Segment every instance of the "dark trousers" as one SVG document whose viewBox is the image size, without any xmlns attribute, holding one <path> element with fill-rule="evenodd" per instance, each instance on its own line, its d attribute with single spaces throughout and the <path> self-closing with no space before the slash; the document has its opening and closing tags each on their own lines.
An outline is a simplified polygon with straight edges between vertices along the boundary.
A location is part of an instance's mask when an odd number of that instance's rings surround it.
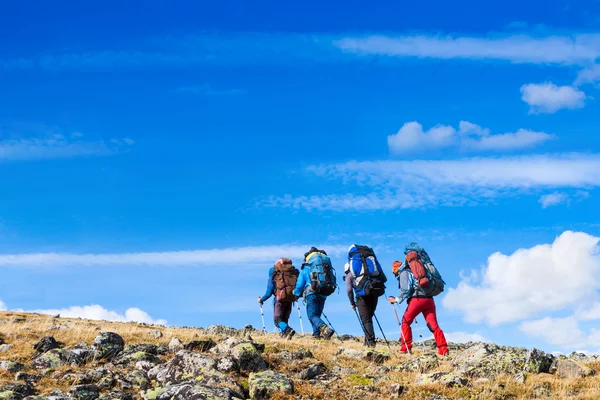
<svg viewBox="0 0 600 400">
<path fill-rule="evenodd" d="M 280 332 L 282 332 L 288 327 L 288 323 L 292 308 L 293 303 L 282 303 L 278 301 L 275 301 L 274 306 L 274 321 L 275 325 L 279 328 Z"/>
<path fill-rule="evenodd" d="M 365 339 L 365 344 L 375 344 L 375 336 L 373 322 L 373 318 L 378 302 L 378 297 L 372 296 L 357 296 L 356 300 L 356 304 L 361 321 L 364 329 Z"/>
</svg>

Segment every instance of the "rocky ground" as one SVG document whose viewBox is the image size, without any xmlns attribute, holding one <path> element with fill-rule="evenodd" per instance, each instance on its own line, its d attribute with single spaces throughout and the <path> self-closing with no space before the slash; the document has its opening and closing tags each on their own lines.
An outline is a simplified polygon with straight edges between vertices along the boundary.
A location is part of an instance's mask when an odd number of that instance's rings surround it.
<svg viewBox="0 0 600 400">
<path fill-rule="evenodd" d="M 0 313 L 0 399 L 183 399 L 388 399 L 515 399 L 548 398 L 599 399 L 600 395 L 599 359 L 577 353 L 557 358 L 535 349 L 511 348 L 482 343 L 452 344 L 450 357 L 439 358 L 428 341 L 416 348 L 412 355 L 400 355 L 398 342 L 391 342 L 391 352 L 383 342 L 373 350 L 364 350 L 360 338 L 346 336 L 328 341 L 317 341 L 298 335 L 290 341 L 246 327 L 241 330 L 220 326 L 205 328 L 180 328 L 62 318 L 34 314 Z"/>
</svg>

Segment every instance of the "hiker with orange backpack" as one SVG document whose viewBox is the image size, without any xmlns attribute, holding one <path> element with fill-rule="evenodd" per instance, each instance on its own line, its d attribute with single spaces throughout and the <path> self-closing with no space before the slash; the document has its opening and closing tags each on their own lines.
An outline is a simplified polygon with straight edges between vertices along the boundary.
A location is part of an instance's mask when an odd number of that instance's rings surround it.
<svg viewBox="0 0 600 400">
<path fill-rule="evenodd" d="M 392 266 L 392 271 L 399 281 L 400 296 L 395 298 L 390 296 L 388 300 L 391 304 L 400 304 L 406 299 L 408 306 L 402 318 L 401 330 L 402 334 L 402 340 L 401 353 L 410 352 L 413 343 L 411 325 L 419 314 L 423 314 L 429 329 L 433 334 L 440 355 L 448 355 L 448 348 L 445 336 L 438 324 L 435 303 L 433 297 L 443 292 L 445 283 L 423 248 L 417 243 L 413 242 L 405 247 L 405 254 L 406 262 L 395 261 Z"/>
<path fill-rule="evenodd" d="M 293 292 L 298 278 L 299 272 L 292 264 L 291 258 L 280 258 L 270 270 L 268 279 L 266 292 L 262 297 L 258 297 L 258 303 L 262 304 L 272 296 L 274 295 L 274 323 L 280 331 L 282 337 L 290 339 L 297 333 L 288 324 L 292 309 L 293 302 L 297 300 Z"/>
</svg>

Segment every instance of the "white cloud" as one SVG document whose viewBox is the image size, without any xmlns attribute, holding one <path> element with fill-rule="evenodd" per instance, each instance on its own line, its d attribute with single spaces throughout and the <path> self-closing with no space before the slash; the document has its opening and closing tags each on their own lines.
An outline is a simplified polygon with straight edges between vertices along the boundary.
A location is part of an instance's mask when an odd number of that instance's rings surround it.
<svg viewBox="0 0 600 400">
<path fill-rule="evenodd" d="M 600 81 L 600 64 L 595 64 L 591 66 L 584 69 L 579 72 L 577 78 L 575 82 L 576 85 L 580 85 Z"/>
<path fill-rule="evenodd" d="M 599 238 L 580 232 L 565 231 L 551 244 L 540 245 L 527 249 L 521 249 L 508 256 L 500 253 L 492 254 L 483 270 L 479 284 L 461 281 L 457 288 L 450 288 L 444 300 L 444 307 L 462 313 L 469 323 L 484 323 L 494 326 L 499 324 L 527 319 L 545 312 L 561 310 L 574 310 L 583 300 L 593 297 L 600 286 L 600 281 L 596 278 L 600 272 Z M 573 273 L 573 266 L 577 266 L 577 272 Z M 532 330 L 540 327 L 534 324 Z"/>
<path fill-rule="evenodd" d="M 494 60 L 514 62 L 518 63 L 584 65 L 592 63 L 600 56 L 600 34 L 584 34 L 583 35 L 535 37 L 524 35 L 516 35 L 500 37 L 438 36 L 416 35 L 394 36 L 384 36 L 378 35 L 358 37 L 348 37 L 335 41 L 334 44 L 344 51 L 364 55 L 383 55 L 393 57 L 409 57 L 451 59 Z"/>
<path fill-rule="evenodd" d="M 594 302 L 589 308 L 585 309 L 581 309 L 577 310 L 576 315 L 579 320 L 584 321 L 591 321 L 600 320 L 600 303 L 598 302 Z"/>
<path fill-rule="evenodd" d="M 272 263 L 283 255 L 287 256 L 293 259 L 300 258 L 312 245 L 282 245 L 280 246 L 265 246 L 183 251 L 134 253 L 96 254 L 50 253 L 16 254 L 0 254 L 0 266 L 29 267 L 78 266 L 118 266 L 127 265 L 180 266 L 205 265 L 211 266 L 232 264 L 246 265 L 253 263 Z M 317 245 L 330 254 L 341 254 L 347 251 L 347 245 Z"/>
<path fill-rule="evenodd" d="M 458 159 L 454 160 L 430 160 L 350 162 L 335 164 L 314 165 L 307 168 L 308 172 L 324 179 L 340 180 L 344 187 L 352 187 L 351 193 L 346 189 L 343 194 L 305 195 L 295 197 L 291 195 L 271 196 L 259 203 L 265 206 L 293 208 L 297 209 L 341 211 L 345 210 L 362 211 L 418 208 L 437 206 L 459 206 L 482 203 L 499 197 L 531 193 L 538 194 L 559 188 L 566 189 L 600 187 L 600 155 L 575 154 L 541 155 Z"/>
<path fill-rule="evenodd" d="M 540 197 L 539 202 L 542 206 L 542 208 L 546 208 L 557 205 L 565 203 L 569 201 L 569 196 L 565 193 L 556 192 L 552 193 L 546 194 Z"/>
<path fill-rule="evenodd" d="M 503 150 L 513 150 L 531 147 L 552 139 L 554 135 L 524 129 L 520 129 L 514 133 L 492 134 L 488 129 L 467 121 L 460 121 L 458 130 L 451 126 L 438 125 L 425 131 L 422 125 L 417 122 L 409 122 L 404 124 L 396 134 L 388 136 L 388 146 L 391 153 L 396 154 L 423 152 L 429 149 L 449 147 L 455 145 L 459 145 L 466 150 L 494 151 Z"/>
<path fill-rule="evenodd" d="M 479 342 L 492 342 L 482 335 L 478 333 L 456 332 L 445 332 L 446 339 L 450 342 L 456 343 Z"/>
<path fill-rule="evenodd" d="M 16 161 L 39 160 L 66 158 L 98 156 L 104 156 L 113 154 L 121 150 L 124 145 L 119 139 L 113 139 L 106 141 L 87 141 L 81 140 L 80 135 L 71 135 L 71 138 L 66 138 L 62 135 L 49 135 L 43 138 L 33 138 L 9 139 L 0 141 L 0 162 L 5 161 Z M 129 139 L 125 139 L 125 145 L 132 145 L 133 141 Z"/>
<path fill-rule="evenodd" d="M 0 311 L 6 311 L 7 309 L 6 305 L 0 300 Z"/>
<path fill-rule="evenodd" d="M 97 320 L 102 320 L 118 322 L 136 322 L 152 324 L 166 325 L 167 321 L 163 319 L 154 319 L 146 312 L 138 308 L 128 308 L 124 314 L 109 310 L 99 305 L 89 305 L 87 306 L 72 306 L 67 308 L 57 309 L 13 310 L 14 311 L 36 313 L 51 315 L 60 314 L 61 317 L 68 318 L 77 318 Z"/>
<path fill-rule="evenodd" d="M 524 333 L 531 337 L 541 339 L 551 344 L 572 349 L 586 346 L 587 339 L 584 333 L 580 328 L 577 319 L 571 316 L 566 318 L 555 318 L 547 317 L 537 320 L 524 322 L 519 325 L 519 329 Z"/>
<path fill-rule="evenodd" d="M 521 87 L 522 100 L 530 106 L 530 113 L 554 113 L 561 109 L 574 109 L 584 107 L 586 98 L 585 93 L 574 87 L 570 86 L 558 86 L 549 82 L 539 84 L 526 84 Z"/>
<path fill-rule="evenodd" d="M 404 124 L 396 134 L 388 136 L 388 145 L 391 153 L 395 154 L 399 154 L 418 149 L 425 150 L 429 148 L 439 148 L 452 145 L 455 139 L 455 129 L 449 126 L 438 125 L 424 132 L 422 125 L 417 122 L 409 122 Z"/>
</svg>

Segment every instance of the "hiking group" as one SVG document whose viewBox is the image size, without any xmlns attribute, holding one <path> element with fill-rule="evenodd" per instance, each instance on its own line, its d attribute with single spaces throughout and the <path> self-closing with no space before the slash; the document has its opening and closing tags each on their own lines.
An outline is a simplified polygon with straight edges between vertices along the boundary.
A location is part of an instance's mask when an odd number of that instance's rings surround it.
<svg viewBox="0 0 600 400">
<path fill-rule="evenodd" d="M 303 331 L 299 300 L 303 298 L 309 320 L 312 326 L 312 336 L 317 339 L 329 339 L 336 333 L 324 312 L 326 298 L 337 290 L 335 269 L 325 251 L 312 247 L 304 256 L 303 262 L 300 270 L 294 267 L 291 258 L 279 258 L 268 274 L 266 293 L 258 298 L 263 319 L 263 330 L 265 330 L 262 304 L 274 295 L 274 322 L 283 337 L 290 339 L 296 334 L 295 330 L 289 326 L 289 319 L 295 302 L 298 306 L 299 321 Z M 433 335 L 440 355 L 448 355 L 448 346 L 443 332 L 438 325 L 434 297 L 443 292 L 445 283 L 425 250 L 416 242 L 407 245 L 404 250 L 404 261 L 393 261 L 392 272 L 398 281 L 399 297 L 390 296 L 386 299 L 393 306 L 400 329 L 401 353 L 410 353 L 413 345 L 413 338 L 411 325 L 419 314 L 423 314 L 429 329 Z M 344 279 L 347 296 L 364 333 L 364 345 L 370 347 L 376 347 L 376 337 L 373 320 L 377 323 L 385 339 L 383 332 L 375 314 L 379 298 L 385 294 L 387 278 L 372 248 L 365 246 L 354 244 L 348 248 L 348 260 L 344 267 Z M 407 300 L 407 307 L 400 322 L 395 306 Z M 329 324 L 322 321 L 323 316 Z"/>
</svg>

